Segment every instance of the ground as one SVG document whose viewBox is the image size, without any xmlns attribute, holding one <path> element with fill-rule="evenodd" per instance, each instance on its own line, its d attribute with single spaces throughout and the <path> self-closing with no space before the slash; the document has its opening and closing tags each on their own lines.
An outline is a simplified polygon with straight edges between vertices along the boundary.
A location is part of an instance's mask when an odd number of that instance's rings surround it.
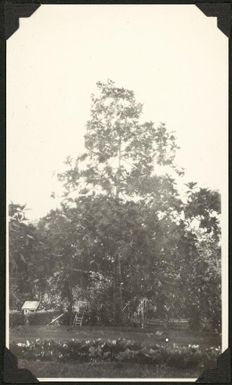
<svg viewBox="0 0 232 385">
<path fill-rule="evenodd" d="M 24 326 L 19 326 L 10 330 L 10 341 L 23 342 L 27 340 L 42 339 L 52 339 L 56 341 L 67 341 L 73 338 L 81 339 L 85 340 L 90 339 L 102 338 L 102 340 L 119 338 L 120 337 L 134 340 L 141 343 L 145 346 L 148 346 L 163 342 L 168 338 L 167 344 L 187 345 L 192 344 L 202 347 L 220 346 L 220 336 L 186 330 L 170 330 L 161 335 L 160 330 L 154 329 L 146 329 L 122 327 L 77 327 L 73 329 L 63 326 L 48 326 L 26 325 Z M 28 369 L 37 377 L 49 377 L 102 378 L 160 378 L 164 377 L 169 378 L 197 378 L 201 374 L 199 370 L 189 369 L 185 371 L 178 369 L 156 366 L 113 362 L 89 363 L 82 363 L 74 362 L 63 363 L 35 361 L 19 360 L 19 367 Z"/>
<path fill-rule="evenodd" d="M 202 346 L 216 346 L 220 345 L 220 336 L 215 335 L 186 330 L 170 330 L 160 335 L 160 330 L 156 329 L 146 329 L 127 327 L 110 327 L 92 326 L 76 327 L 71 329 L 66 326 L 51 326 L 26 325 L 24 326 L 19 326 L 10 330 L 10 341 L 22 342 L 28 339 L 34 339 L 38 338 L 45 339 L 52 339 L 56 341 L 64 341 L 72 339 L 70 338 L 87 339 L 101 338 L 104 340 L 110 338 L 112 339 L 117 338 L 128 338 L 147 345 L 151 345 L 163 341 L 167 338 L 169 339 L 168 343 L 174 343 L 181 345 L 196 344 Z"/>
<path fill-rule="evenodd" d="M 135 379 L 152 378 L 198 378 L 202 372 L 198 369 L 188 369 L 183 371 L 183 369 L 168 368 L 165 366 L 153 366 L 144 364 L 124 363 L 105 362 L 97 363 L 63 363 L 49 362 L 37 361 L 19 360 L 18 365 L 21 368 L 25 368 L 31 371 L 32 374 L 38 378 L 113 378 L 131 378 Z"/>
</svg>

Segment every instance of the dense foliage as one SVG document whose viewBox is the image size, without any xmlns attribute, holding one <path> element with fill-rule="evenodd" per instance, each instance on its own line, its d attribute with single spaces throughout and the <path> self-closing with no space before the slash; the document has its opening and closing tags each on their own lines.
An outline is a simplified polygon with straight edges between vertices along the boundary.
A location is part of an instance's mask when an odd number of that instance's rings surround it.
<svg viewBox="0 0 232 385">
<path fill-rule="evenodd" d="M 23 217 L 23 206 L 10 205 L 10 283 L 11 306 L 17 306 L 33 295 L 40 295 L 44 307 L 65 308 L 70 312 L 76 299 L 89 301 L 92 310 L 105 324 L 126 323 L 138 307 L 141 298 L 146 298 L 153 303 L 153 318 L 189 317 L 194 327 L 206 323 L 220 331 L 221 306 L 220 241 L 220 196 L 218 192 L 199 187 L 194 183 L 189 183 L 185 198 L 179 195 L 176 180 L 182 174 L 175 165 L 175 154 L 177 147 L 174 134 L 168 131 L 163 122 L 156 127 L 152 122 L 141 122 L 142 105 L 136 102 L 133 92 L 116 86 L 111 80 L 106 83 L 97 83 L 98 92 L 92 96 L 91 111 L 85 138 L 86 152 L 75 159 L 67 158 L 67 170 L 59 176 L 64 185 L 64 198 L 60 208 L 49 213 L 35 226 L 26 223 L 24 217 L 20 218 L 13 213 L 19 208 Z"/>
<path fill-rule="evenodd" d="M 178 346 L 172 346 L 160 344 L 155 344 L 151 346 L 144 346 L 134 341 L 126 339 L 117 339 L 104 341 L 100 339 L 90 340 L 75 340 L 64 342 L 56 342 L 52 340 L 48 340 L 42 341 L 38 339 L 35 341 L 26 341 L 26 343 L 12 343 L 10 348 L 12 352 L 22 359 L 51 361 L 52 360 L 57 360 L 62 362 L 67 361 L 93 362 L 100 361 L 112 361 L 127 362 L 157 365 L 165 365 L 182 369 L 197 367 L 203 369 L 204 367 L 215 366 L 217 357 L 220 353 L 220 349 L 215 347 L 203 349 L 198 345 Z"/>
<path fill-rule="evenodd" d="M 10 308 L 15 309 L 19 308 L 25 300 L 32 299 L 38 299 L 43 291 L 44 285 L 49 275 L 50 266 L 52 262 L 48 253 L 47 246 L 47 239 L 43 237 L 36 227 L 27 221 L 25 213 L 25 205 L 21 205 L 12 203 L 9 206 L 9 262 L 10 298 Z"/>
</svg>

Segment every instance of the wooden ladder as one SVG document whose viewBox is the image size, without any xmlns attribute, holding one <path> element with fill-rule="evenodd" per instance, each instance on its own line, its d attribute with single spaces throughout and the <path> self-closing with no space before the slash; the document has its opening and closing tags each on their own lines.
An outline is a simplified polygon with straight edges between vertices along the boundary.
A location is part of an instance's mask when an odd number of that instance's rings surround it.
<svg viewBox="0 0 232 385">
<path fill-rule="evenodd" d="M 78 315 L 78 313 L 75 313 L 75 316 L 73 322 L 73 327 L 76 326 L 82 326 L 83 319 L 83 315 L 79 316 L 81 315 Z"/>
</svg>

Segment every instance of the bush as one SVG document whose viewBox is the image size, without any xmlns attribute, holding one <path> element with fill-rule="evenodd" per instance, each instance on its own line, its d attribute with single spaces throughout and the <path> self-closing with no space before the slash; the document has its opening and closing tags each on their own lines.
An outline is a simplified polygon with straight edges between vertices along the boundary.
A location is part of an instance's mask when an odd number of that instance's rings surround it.
<svg viewBox="0 0 232 385">
<path fill-rule="evenodd" d="M 59 325 L 71 325 L 73 323 L 74 319 L 74 314 L 70 312 L 66 311 L 68 312 L 65 312 L 63 316 L 58 320 Z M 57 317 L 59 314 L 62 314 L 60 311 L 58 315 L 57 313 Z"/>
<path fill-rule="evenodd" d="M 110 313 L 105 307 L 103 308 L 98 309 L 94 307 L 91 307 L 93 308 L 87 310 L 84 315 L 83 324 L 92 326 L 97 325 L 108 326 L 113 325 L 112 312 Z"/>
<path fill-rule="evenodd" d="M 118 339 L 103 341 L 102 339 L 86 340 L 81 340 L 73 339 L 65 343 L 59 342 L 54 342 L 53 340 L 43 341 L 39 339 L 35 341 L 26 341 L 26 343 L 12 343 L 10 348 L 12 352 L 22 359 L 27 359 L 34 360 L 38 359 L 42 360 L 75 361 L 83 362 L 98 361 L 112 361 L 151 364 L 159 365 L 164 364 L 168 366 L 182 369 L 203 367 L 212 362 L 216 362 L 217 357 L 220 353 L 220 349 L 215 347 L 207 349 L 201 349 L 198 345 L 180 346 L 155 345 L 150 347 L 145 347 L 131 340 L 118 338 Z"/>
<path fill-rule="evenodd" d="M 32 325 L 45 325 L 52 321 L 55 318 L 60 314 L 60 312 L 54 311 L 38 311 L 34 313 L 32 313 L 28 316 L 29 324 Z"/>
<path fill-rule="evenodd" d="M 11 311 L 9 315 L 9 326 L 11 327 L 15 327 L 21 325 L 23 325 L 25 322 L 23 313 L 20 311 Z"/>
</svg>

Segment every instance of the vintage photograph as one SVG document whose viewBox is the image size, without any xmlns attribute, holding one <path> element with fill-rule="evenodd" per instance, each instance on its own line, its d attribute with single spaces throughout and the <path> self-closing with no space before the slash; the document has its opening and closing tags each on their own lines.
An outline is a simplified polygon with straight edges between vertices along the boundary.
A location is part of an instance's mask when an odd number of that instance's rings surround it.
<svg viewBox="0 0 232 385">
<path fill-rule="evenodd" d="M 18 359 L 18 367 L 28 369 L 39 381 L 118 380 L 157 381 L 161 379 L 195 381 L 206 370 L 217 366 L 217 358 L 228 347 L 228 229 L 227 225 L 228 207 L 228 37 L 217 27 L 217 17 L 208 17 L 195 5 L 48 5 L 42 4 L 28 17 L 20 17 L 18 29 L 7 40 L 7 346 Z"/>
</svg>

